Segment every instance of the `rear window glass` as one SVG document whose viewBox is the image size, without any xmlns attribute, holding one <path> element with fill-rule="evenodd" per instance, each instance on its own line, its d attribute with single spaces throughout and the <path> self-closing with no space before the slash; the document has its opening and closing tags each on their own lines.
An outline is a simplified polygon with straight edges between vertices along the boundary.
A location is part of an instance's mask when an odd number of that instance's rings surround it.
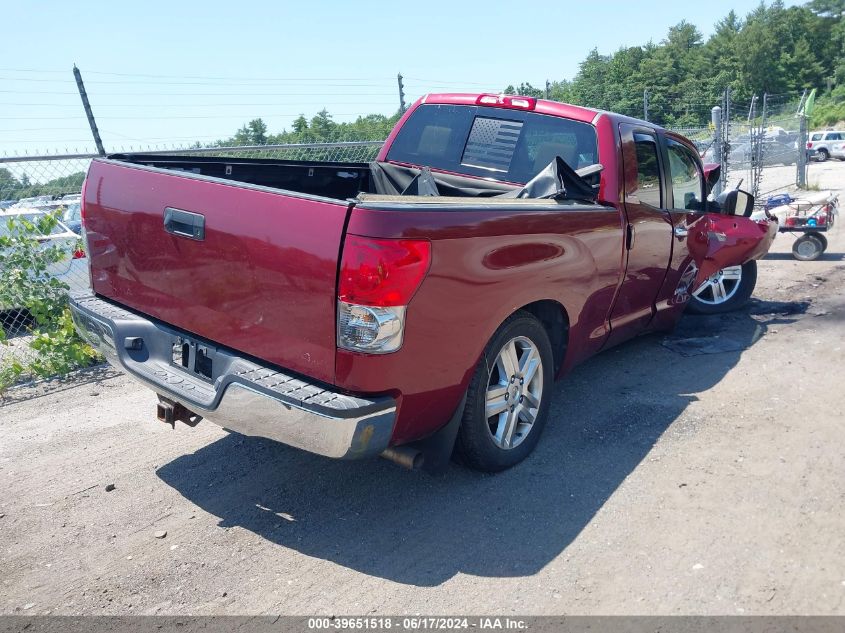
<svg viewBox="0 0 845 633">
<path fill-rule="evenodd" d="M 388 160 L 518 183 L 527 182 L 559 155 L 573 170 L 598 162 L 596 133 L 592 125 L 578 121 L 517 110 L 477 106 L 428 104 L 418 107 L 400 130 L 387 155 Z"/>
<path fill-rule="evenodd" d="M 813 134 L 811 138 L 812 141 L 817 141 L 822 139 L 823 135 L 823 134 L 818 133 L 820 134 Z"/>
</svg>

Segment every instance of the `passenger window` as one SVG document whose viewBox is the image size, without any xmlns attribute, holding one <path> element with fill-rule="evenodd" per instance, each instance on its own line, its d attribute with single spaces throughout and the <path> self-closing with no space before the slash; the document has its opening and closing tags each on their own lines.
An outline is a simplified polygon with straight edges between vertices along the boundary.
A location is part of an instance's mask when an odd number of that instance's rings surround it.
<svg viewBox="0 0 845 633">
<path fill-rule="evenodd" d="M 827 140 L 841 140 L 842 136 L 841 133 L 833 133 L 828 135 Z"/>
<path fill-rule="evenodd" d="M 652 136 L 645 134 L 634 134 L 637 166 L 637 189 L 635 193 L 641 203 L 657 208 L 663 207 L 659 160 L 656 139 Z"/>
<path fill-rule="evenodd" d="M 677 142 L 667 139 L 667 145 L 674 203 L 674 208 L 695 211 L 704 211 L 703 198 L 703 175 L 699 167 L 698 160 L 687 147 Z"/>
</svg>

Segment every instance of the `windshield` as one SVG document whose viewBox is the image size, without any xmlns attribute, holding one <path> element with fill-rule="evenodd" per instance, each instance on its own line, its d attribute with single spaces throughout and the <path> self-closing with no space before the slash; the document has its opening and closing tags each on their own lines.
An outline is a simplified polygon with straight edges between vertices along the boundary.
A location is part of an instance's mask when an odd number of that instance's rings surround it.
<svg viewBox="0 0 845 633">
<path fill-rule="evenodd" d="M 599 162 L 595 129 L 589 124 L 568 119 L 517 110 L 476 106 L 427 104 L 418 107 L 400 129 L 387 155 L 387 160 L 517 183 L 529 181 L 559 156 L 574 170 Z"/>
</svg>

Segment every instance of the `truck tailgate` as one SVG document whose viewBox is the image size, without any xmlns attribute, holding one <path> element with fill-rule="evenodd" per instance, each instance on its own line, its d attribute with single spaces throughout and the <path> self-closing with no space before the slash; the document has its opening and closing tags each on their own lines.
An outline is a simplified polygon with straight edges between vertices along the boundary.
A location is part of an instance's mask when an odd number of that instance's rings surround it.
<svg viewBox="0 0 845 633">
<path fill-rule="evenodd" d="M 85 223 L 89 244 L 93 290 L 97 294 L 197 336 L 325 382 L 334 381 L 336 275 L 343 230 L 348 210 L 346 202 L 303 196 L 266 188 L 102 159 L 92 161 L 85 190 Z M 196 234 L 185 220 L 204 225 L 204 235 Z"/>
</svg>

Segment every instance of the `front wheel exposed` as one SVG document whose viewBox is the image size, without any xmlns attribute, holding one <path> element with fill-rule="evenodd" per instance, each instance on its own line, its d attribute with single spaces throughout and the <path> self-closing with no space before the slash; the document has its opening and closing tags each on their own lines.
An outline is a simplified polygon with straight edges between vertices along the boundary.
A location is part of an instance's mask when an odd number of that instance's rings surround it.
<svg viewBox="0 0 845 633">
<path fill-rule="evenodd" d="M 757 262 L 753 260 L 739 266 L 728 267 L 719 271 L 703 282 L 701 286 L 694 291 L 687 306 L 687 311 L 694 314 L 717 314 L 735 310 L 743 306 L 751 296 L 756 285 L 757 273 Z"/>
<path fill-rule="evenodd" d="M 547 333 L 541 323 L 528 312 L 517 312 L 502 324 L 489 342 L 475 371 L 468 390 L 466 406 L 456 445 L 458 455 L 468 466 L 482 471 L 497 472 L 517 464 L 530 454 L 538 441 L 547 417 L 553 378 L 553 354 Z"/>
</svg>

